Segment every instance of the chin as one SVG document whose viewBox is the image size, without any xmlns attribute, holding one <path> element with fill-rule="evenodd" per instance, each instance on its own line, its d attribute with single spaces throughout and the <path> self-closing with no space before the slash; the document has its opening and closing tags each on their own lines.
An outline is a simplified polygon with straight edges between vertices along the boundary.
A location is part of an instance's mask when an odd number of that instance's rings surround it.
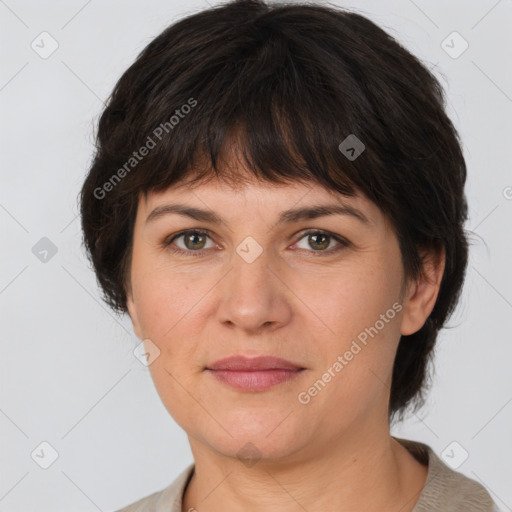
<svg viewBox="0 0 512 512">
<path fill-rule="evenodd" d="M 308 440 L 304 434 L 304 428 L 296 424 L 289 418 L 280 425 L 283 417 L 276 418 L 270 416 L 265 420 L 260 417 L 257 421 L 246 421 L 239 418 L 238 422 L 221 422 L 224 429 L 219 426 L 213 430 L 209 428 L 207 431 L 196 432 L 193 437 L 225 457 L 237 458 L 249 468 L 257 462 L 270 462 L 285 461 L 302 448 L 308 445 Z M 289 422 L 286 426 L 283 424 Z"/>
</svg>

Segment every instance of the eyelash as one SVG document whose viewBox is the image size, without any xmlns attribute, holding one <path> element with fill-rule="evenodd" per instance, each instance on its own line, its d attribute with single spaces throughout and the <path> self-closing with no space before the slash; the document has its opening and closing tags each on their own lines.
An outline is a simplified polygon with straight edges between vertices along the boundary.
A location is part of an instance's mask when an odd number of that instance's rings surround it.
<svg viewBox="0 0 512 512">
<path fill-rule="evenodd" d="M 172 247 L 172 243 L 177 239 L 185 235 L 192 233 L 202 235 L 207 235 L 210 239 L 212 238 L 210 230 L 201 230 L 189 229 L 176 234 L 169 237 L 164 240 L 161 245 L 164 249 L 169 250 L 176 254 L 197 257 L 203 256 L 203 253 L 209 249 L 204 249 L 196 251 L 190 250 L 185 250 L 180 248 Z M 313 254 L 314 257 L 325 255 L 331 255 L 351 245 L 348 241 L 327 231 L 321 230 L 316 230 L 312 229 L 303 233 L 297 241 L 296 244 L 305 237 L 309 235 L 323 235 L 331 238 L 338 242 L 339 245 L 328 250 L 318 250 L 318 251 L 302 249 L 297 249 L 300 251 L 305 251 Z"/>
</svg>

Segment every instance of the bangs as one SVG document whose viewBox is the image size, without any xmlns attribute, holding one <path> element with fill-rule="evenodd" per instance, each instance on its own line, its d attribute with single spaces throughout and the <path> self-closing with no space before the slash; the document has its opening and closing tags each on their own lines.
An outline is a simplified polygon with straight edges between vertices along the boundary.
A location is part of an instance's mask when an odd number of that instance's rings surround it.
<svg viewBox="0 0 512 512">
<path fill-rule="evenodd" d="M 167 62 L 153 63 L 159 74 L 148 78 L 138 69 L 133 74 L 139 78 L 132 95 L 145 98 L 144 108 L 135 112 L 132 119 L 127 118 L 123 122 L 131 124 L 133 139 L 129 149 L 140 147 L 151 137 L 156 144 L 131 177 L 133 186 L 138 192 L 161 191 L 176 184 L 204 182 L 215 177 L 236 186 L 241 185 L 251 177 L 276 184 L 295 183 L 317 183 L 347 196 L 354 195 L 359 188 L 368 193 L 364 162 L 369 160 L 364 152 L 357 161 L 350 161 L 339 149 L 340 142 L 353 133 L 367 145 L 370 128 L 361 124 L 360 120 L 369 118 L 368 103 L 354 77 L 342 69 L 342 65 L 319 47 L 306 52 L 304 42 L 297 44 L 283 32 L 267 30 L 265 39 L 259 33 L 246 35 L 245 42 L 232 47 L 224 45 L 216 52 L 204 53 L 210 58 L 194 73 L 186 73 L 176 78 L 176 70 Z M 124 139 L 120 152 L 128 147 Z"/>
</svg>

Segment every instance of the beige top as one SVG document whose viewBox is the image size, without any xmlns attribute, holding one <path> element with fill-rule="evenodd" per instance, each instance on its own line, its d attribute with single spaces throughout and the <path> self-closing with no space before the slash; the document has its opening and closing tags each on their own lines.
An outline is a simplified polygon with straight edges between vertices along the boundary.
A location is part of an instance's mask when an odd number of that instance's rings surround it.
<svg viewBox="0 0 512 512">
<path fill-rule="evenodd" d="M 429 446 L 419 442 L 393 437 L 407 448 L 417 460 L 424 464 L 428 464 L 428 473 L 425 485 L 412 512 L 499 512 L 487 490 L 479 483 L 453 470 L 442 461 L 432 450 Z M 182 512 L 182 498 L 195 466 L 193 462 L 167 487 L 162 490 L 147 496 L 115 512 Z"/>
</svg>

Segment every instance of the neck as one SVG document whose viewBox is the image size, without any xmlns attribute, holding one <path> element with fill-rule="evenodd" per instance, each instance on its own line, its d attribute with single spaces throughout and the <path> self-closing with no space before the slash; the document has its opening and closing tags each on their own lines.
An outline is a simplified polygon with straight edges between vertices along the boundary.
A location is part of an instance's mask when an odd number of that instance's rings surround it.
<svg viewBox="0 0 512 512">
<path fill-rule="evenodd" d="M 194 509 L 200 512 L 228 512 L 238 510 L 250 510 L 256 512 L 295 512 L 301 508 L 310 512 L 333 510 L 352 512 L 363 510 L 384 512 L 388 510 L 408 512 L 413 508 L 425 483 L 427 471 L 407 450 L 390 436 L 389 429 L 385 435 L 376 436 L 362 431 L 323 444 L 324 448 L 310 444 L 284 460 L 271 460 L 261 459 L 249 468 L 236 458 L 220 456 L 194 439 L 190 439 L 195 462 L 194 474 L 185 492 L 182 511 Z"/>
</svg>

